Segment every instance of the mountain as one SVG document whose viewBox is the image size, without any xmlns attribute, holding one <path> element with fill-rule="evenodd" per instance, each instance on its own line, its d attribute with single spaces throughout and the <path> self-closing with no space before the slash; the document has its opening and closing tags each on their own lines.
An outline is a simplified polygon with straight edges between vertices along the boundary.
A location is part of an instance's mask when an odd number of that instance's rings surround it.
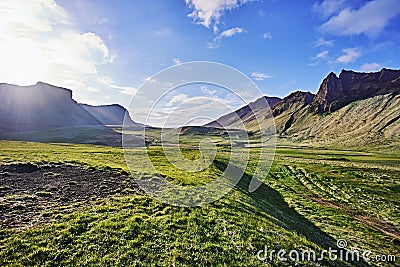
<svg viewBox="0 0 400 267">
<path fill-rule="evenodd" d="M 292 93 L 283 99 L 272 108 L 272 113 L 274 117 L 275 121 L 275 126 L 278 133 L 285 133 L 296 121 L 299 116 L 302 112 L 304 108 L 308 106 L 314 99 L 315 95 L 309 92 L 296 91 Z"/>
<path fill-rule="evenodd" d="M 354 101 L 366 99 L 374 96 L 383 95 L 398 91 L 400 86 L 400 70 L 391 70 L 383 68 L 380 72 L 370 73 L 359 73 L 351 71 L 342 70 L 338 78 L 335 73 L 330 73 L 323 81 L 315 98 L 310 106 L 310 110 L 319 113 L 335 111 Z"/>
<path fill-rule="evenodd" d="M 400 144 L 400 70 L 383 69 L 379 72 L 367 73 L 361 73 L 343 70 L 339 76 L 331 72 L 322 82 L 316 95 L 306 92 L 296 91 L 273 105 L 271 109 L 273 116 L 265 116 L 261 121 L 257 122 L 251 111 L 246 114 L 251 103 L 235 112 L 226 115 L 220 118 L 233 118 L 235 113 L 239 114 L 247 130 L 255 131 L 260 124 L 265 130 L 274 125 L 281 142 L 297 142 L 323 145 L 348 146 L 385 145 L 389 146 L 394 143 Z M 227 128 L 235 129 L 239 125 L 238 121 L 225 120 Z M 262 109 L 255 111 L 260 114 L 271 114 L 267 111 Z M 207 124 L 208 127 L 219 127 L 216 123 L 218 121 Z"/>
<path fill-rule="evenodd" d="M 233 128 L 242 129 L 242 122 L 244 123 L 252 121 L 261 114 L 265 112 L 264 108 L 268 108 L 266 104 L 267 102 L 270 108 L 274 106 L 282 100 L 277 97 L 270 97 L 264 96 L 239 109 L 234 112 L 227 114 L 221 117 L 216 120 L 205 125 L 206 127 L 223 128 L 227 125 L 229 128 Z"/>
<path fill-rule="evenodd" d="M 129 114 L 125 108 L 120 105 L 116 104 L 108 105 L 93 106 L 85 104 L 80 104 L 81 108 L 82 107 L 92 115 L 100 122 L 105 125 L 124 125 L 124 117 L 125 119 L 125 125 L 134 126 L 141 126 L 132 120 Z"/>
<path fill-rule="evenodd" d="M 101 122 L 83 108 L 72 99 L 72 91 L 67 89 L 50 85 L 39 81 L 36 85 L 30 86 L 20 86 L 8 84 L 0 84 L 0 131 L 5 132 L 18 132 L 44 130 L 53 129 L 62 127 L 84 125 L 102 125 Z"/>
<path fill-rule="evenodd" d="M 126 121 L 128 125 L 135 126 L 140 126 L 131 119 L 125 108 L 119 105 L 93 106 L 82 104 L 78 104 L 72 97 L 72 90 L 44 83 L 39 82 L 31 86 L 20 86 L 8 84 L 0 84 L 0 139 L 45 142 L 85 143 L 117 146 L 121 145 L 121 134 L 106 125 L 122 125 L 126 113 Z M 144 143 L 138 138 L 133 138 L 133 143 L 138 144 Z"/>
</svg>

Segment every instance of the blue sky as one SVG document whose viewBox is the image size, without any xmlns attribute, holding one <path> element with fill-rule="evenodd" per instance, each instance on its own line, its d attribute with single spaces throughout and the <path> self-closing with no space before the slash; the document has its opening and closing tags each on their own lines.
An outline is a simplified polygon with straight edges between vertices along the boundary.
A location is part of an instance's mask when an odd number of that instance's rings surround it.
<svg viewBox="0 0 400 267">
<path fill-rule="evenodd" d="M 250 77 L 260 88 L 264 94 L 283 97 L 295 90 L 316 92 L 323 78 L 331 71 L 339 73 L 342 68 L 360 71 L 378 71 L 381 67 L 400 69 L 400 6 L 398 0 L 317 0 L 313 1 L 243 0 L 137 0 L 131 1 L 37 0 L 25 1 L 1 0 L 0 7 L 2 18 L 0 25 L 0 55 L 2 62 L 0 73 L 0 82 L 13 83 L 23 85 L 33 84 L 40 80 L 72 89 L 76 101 L 92 104 L 119 103 L 127 107 L 132 96 L 147 78 L 167 67 L 179 63 L 191 61 L 214 61 L 232 66 Z"/>
</svg>

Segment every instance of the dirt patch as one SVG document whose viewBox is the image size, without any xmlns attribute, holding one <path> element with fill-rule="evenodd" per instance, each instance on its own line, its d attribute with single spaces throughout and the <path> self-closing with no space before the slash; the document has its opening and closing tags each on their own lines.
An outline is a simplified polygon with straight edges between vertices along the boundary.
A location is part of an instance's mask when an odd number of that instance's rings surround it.
<svg viewBox="0 0 400 267">
<path fill-rule="evenodd" d="M 366 214 L 361 213 L 350 210 L 345 206 L 334 202 L 329 200 L 324 199 L 321 197 L 315 195 L 313 196 L 308 196 L 308 198 L 317 203 L 321 205 L 330 207 L 335 208 L 357 220 L 382 233 L 395 238 L 400 239 L 400 229 L 391 223 L 380 219 L 371 217 Z"/>
<path fill-rule="evenodd" d="M 9 228 L 24 228 L 33 226 L 39 223 L 51 221 L 55 219 L 54 214 L 61 213 L 68 210 L 86 206 L 98 199 L 116 195 L 127 195 L 138 191 L 136 184 L 130 176 L 113 170 L 105 171 L 79 166 L 60 164 L 55 164 L 37 165 L 29 163 L 27 164 L 13 164 L 0 166 L 0 229 Z"/>
</svg>

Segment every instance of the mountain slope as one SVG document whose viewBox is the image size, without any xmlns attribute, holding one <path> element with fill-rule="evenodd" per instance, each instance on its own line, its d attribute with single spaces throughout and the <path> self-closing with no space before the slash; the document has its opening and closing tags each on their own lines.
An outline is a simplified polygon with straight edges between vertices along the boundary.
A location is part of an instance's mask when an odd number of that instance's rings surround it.
<svg viewBox="0 0 400 267">
<path fill-rule="evenodd" d="M 265 110 L 257 110 L 257 114 L 264 114 L 264 118 L 258 123 L 251 112 L 240 115 L 247 130 L 255 131 L 260 127 L 267 130 L 274 125 L 281 142 L 285 140 L 311 144 L 345 146 L 389 145 L 400 141 L 400 70 L 393 70 L 383 69 L 379 72 L 371 73 L 358 73 L 351 71 L 342 71 L 339 77 L 331 73 L 324 79 L 316 95 L 304 92 L 295 92 L 286 97 L 272 107 L 273 118 L 268 116 L 269 112 Z M 239 123 L 235 121 L 227 125 L 227 128 L 236 128 Z M 221 118 L 230 118 L 235 114 L 231 113 Z M 245 111 L 249 110 L 248 106 L 239 109 Z M 208 125 L 214 126 L 215 122 Z"/>
<path fill-rule="evenodd" d="M 270 108 L 276 105 L 281 99 L 277 97 L 270 97 L 264 96 L 249 104 L 231 113 L 225 115 L 212 122 L 205 125 L 207 127 L 222 128 L 226 127 L 239 129 L 243 128 L 242 122 L 245 124 L 252 121 L 256 118 L 263 113 L 266 113 L 266 108 Z M 265 104 L 268 103 L 269 107 Z"/>
<path fill-rule="evenodd" d="M 8 84 L 0 84 L 0 132 L 17 132 L 41 130 L 53 129 L 61 127 L 84 125 L 101 125 L 103 124 L 72 99 L 72 90 L 54 86 L 40 82 L 35 85 L 31 86 L 19 86 Z"/>
<path fill-rule="evenodd" d="M 389 144 L 395 142 L 400 142 L 400 95 L 393 93 L 392 94 L 380 95 L 370 98 L 353 102 L 336 111 L 323 116 L 309 112 L 306 107 L 299 112 L 294 123 L 285 132 L 289 139 L 305 143 L 347 146 L 363 146 L 385 144 Z M 276 120 L 279 121 L 279 115 Z"/>
<path fill-rule="evenodd" d="M 125 119 L 125 125 L 134 126 L 139 126 L 139 124 L 134 122 L 125 108 L 120 105 L 116 104 L 108 105 L 93 106 L 85 104 L 80 104 L 81 108 L 82 107 L 92 115 L 104 125 L 124 125 L 124 117 Z"/>
</svg>

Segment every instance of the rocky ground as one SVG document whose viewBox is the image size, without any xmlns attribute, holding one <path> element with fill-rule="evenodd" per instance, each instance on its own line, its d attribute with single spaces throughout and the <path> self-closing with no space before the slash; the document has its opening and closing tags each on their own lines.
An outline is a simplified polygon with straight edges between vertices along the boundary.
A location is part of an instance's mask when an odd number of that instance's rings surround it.
<svg viewBox="0 0 400 267">
<path fill-rule="evenodd" d="M 93 168 L 85 168 L 80 166 L 61 164 L 56 164 L 36 165 L 30 163 L 26 164 L 13 164 L 0 166 L 0 229 L 11 228 L 24 228 L 31 227 L 40 223 L 56 220 L 58 215 L 73 209 L 77 209 L 88 205 L 98 199 L 115 195 L 124 195 L 131 194 L 137 191 L 137 186 L 128 174 L 118 172 L 114 170 L 108 170 L 104 171 Z"/>
</svg>

